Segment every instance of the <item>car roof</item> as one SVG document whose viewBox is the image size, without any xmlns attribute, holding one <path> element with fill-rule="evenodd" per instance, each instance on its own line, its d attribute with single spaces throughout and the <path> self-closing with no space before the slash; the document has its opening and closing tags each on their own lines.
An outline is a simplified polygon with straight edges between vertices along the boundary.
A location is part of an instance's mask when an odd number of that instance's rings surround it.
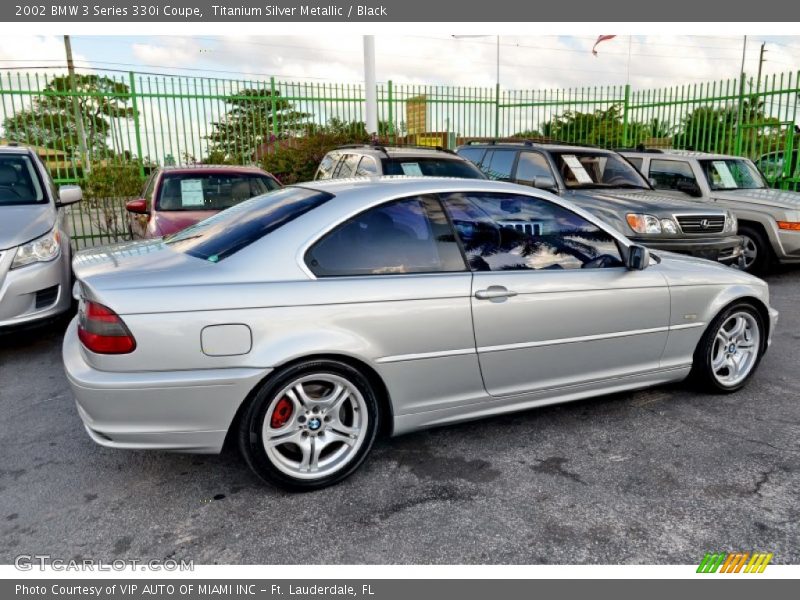
<svg viewBox="0 0 800 600">
<path fill-rule="evenodd" d="M 257 173 L 262 174 L 267 173 L 262 169 L 255 166 L 228 165 L 195 164 L 197 165 L 165 166 L 160 168 L 161 172 L 175 174 L 186 174 L 202 172 L 214 173 L 225 172 L 250 173 Z"/>
<path fill-rule="evenodd" d="M 20 154 L 29 155 L 31 154 L 31 150 L 24 146 L 10 145 L 0 145 L 0 153 L 9 154 Z"/>
<path fill-rule="evenodd" d="M 467 190 L 521 193 L 530 195 L 533 190 L 531 187 L 518 184 L 481 179 L 473 179 L 450 177 L 385 175 L 379 176 L 318 180 L 293 184 L 288 187 L 297 187 L 327 192 L 335 196 L 341 193 L 357 192 L 376 189 L 376 184 L 384 184 L 382 189 L 387 191 L 388 195 L 410 193 L 430 193 Z"/>
<path fill-rule="evenodd" d="M 503 149 L 507 148 L 522 149 L 528 148 L 547 151 L 562 152 L 585 152 L 589 151 L 593 152 L 609 154 L 614 153 L 614 151 L 590 145 L 526 141 L 494 141 L 490 142 L 470 143 L 459 146 L 458 150 L 470 148 L 488 149 L 493 148 L 498 148 Z"/>
<path fill-rule="evenodd" d="M 359 153 L 374 156 L 394 158 L 433 157 L 439 157 L 447 159 L 460 160 L 466 160 L 453 152 L 440 147 L 410 146 L 392 146 L 364 144 L 353 144 L 338 147 L 330 151 L 343 154 L 350 153 Z"/>
<path fill-rule="evenodd" d="M 737 159 L 744 158 L 738 156 L 687 150 L 659 149 L 633 150 L 622 149 L 618 151 L 625 156 L 645 157 L 656 158 L 678 158 L 717 159 Z"/>
</svg>

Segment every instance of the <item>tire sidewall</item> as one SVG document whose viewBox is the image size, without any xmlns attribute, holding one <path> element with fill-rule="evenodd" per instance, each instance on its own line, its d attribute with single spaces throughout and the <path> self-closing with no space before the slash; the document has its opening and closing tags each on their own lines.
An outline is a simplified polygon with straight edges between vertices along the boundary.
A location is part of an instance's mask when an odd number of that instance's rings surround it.
<svg viewBox="0 0 800 600">
<path fill-rule="evenodd" d="M 248 465 L 260 477 L 267 482 L 290 491 L 310 491 L 327 487 L 345 479 L 361 466 L 370 450 L 377 435 L 379 418 L 377 397 L 368 380 L 360 371 L 345 363 L 329 360 L 307 361 L 282 369 L 261 386 L 251 400 L 240 423 L 239 436 L 240 448 Z M 319 479 L 308 480 L 295 478 L 281 471 L 272 464 L 264 448 L 262 430 L 265 418 L 271 405 L 279 399 L 275 395 L 291 381 L 300 377 L 313 374 L 329 374 L 345 378 L 358 388 L 364 399 L 368 415 L 367 432 L 363 443 L 351 460 L 341 470 Z"/>
<path fill-rule="evenodd" d="M 766 347 L 766 341 L 767 331 L 763 317 L 760 313 L 752 304 L 745 302 L 738 302 L 729 306 L 717 315 L 705 333 L 698 347 L 694 362 L 697 373 L 705 386 L 712 391 L 727 393 L 738 391 L 746 385 L 757 370 Z M 733 386 L 727 386 L 718 381 L 711 366 L 713 348 L 716 335 L 721 325 L 735 312 L 746 312 L 754 318 L 759 328 L 759 348 L 752 368 L 744 380 Z"/>
<path fill-rule="evenodd" d="M 756 248 L 756 258 L 752 265 L 745 271 L 753 274 L 762 274 L 767 271 L 770 261 L 770 248 L 761 232 L 753 228 L 746 226 L 739 226 L 738 235 L 751 240 Z"/>
</svg>

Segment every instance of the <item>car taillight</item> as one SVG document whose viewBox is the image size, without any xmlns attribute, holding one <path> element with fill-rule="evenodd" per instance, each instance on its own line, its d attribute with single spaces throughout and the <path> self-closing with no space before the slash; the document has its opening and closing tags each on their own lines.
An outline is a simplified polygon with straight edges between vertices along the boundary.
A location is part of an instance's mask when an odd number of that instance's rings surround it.
<svg viewBox="0 0 800 600">
<path fill-rule="evenodd" d="M 107 307 L 91 301 L 82 300 L 78 312 L 78 336 L 85 347 L 94 353 L 103 354 L 122 354 L 132 352 L 136 347 L 135 340 L 120 317 L 113 311 Z"/>
</svg>

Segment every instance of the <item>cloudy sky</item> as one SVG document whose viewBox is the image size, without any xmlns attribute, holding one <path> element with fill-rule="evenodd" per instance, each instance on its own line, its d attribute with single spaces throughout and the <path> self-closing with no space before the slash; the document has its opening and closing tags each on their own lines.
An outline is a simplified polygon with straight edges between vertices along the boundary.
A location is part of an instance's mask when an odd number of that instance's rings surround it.
<svg viewBox="0 0 800 600">
<path fill-rule="evenodd" d="M 623 84 L 629 79 L 634 88 L 648 88 L 736 77 L 741 66 L 743 38 L 731 36 L 671 36 L 620 36 L 599 46 L 597 58 L 590 53 L 596 36 L 501 36 L 500 41 L 500 80 L 505 89 L 538 89 Z M 116 69 L 259 80 L 270 75 L 319 81 L 357 82 L 362 79 L 362 39 L 354 35 L 322 36 L 73 36 L 72 43 L 77 66 L 89 69 Z M 493 86 L 496 78 L 496 37 L 439 35 L 381 35 L 376 38 L 378 80 L 405 83 Z M 59 36 L 1 36 L 0 41 L 0 69 L 10 71 L 64 65 L 63 39 Z M 800 36 L 764 37 L 748 37 L 745 72 L 756 74 L 761 42 L 766 42 L 765 74 L 800 70 Z"/>
</svg>

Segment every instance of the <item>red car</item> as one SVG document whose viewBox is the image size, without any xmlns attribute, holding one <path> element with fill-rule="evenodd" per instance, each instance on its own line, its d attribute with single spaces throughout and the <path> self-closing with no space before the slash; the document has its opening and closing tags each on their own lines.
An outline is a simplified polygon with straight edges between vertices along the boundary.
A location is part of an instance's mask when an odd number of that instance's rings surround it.
<svg viewBox="0 0 800 600">
<path fill-rule="evenodd" d="M 130 201 L 125 205 L 129 215 L 129 228 L 134 238 L 156 238 L 177 232 L 218 212 L 248 199 L 282 187 L 276 178 L 267 172 L 255 167 L 197 165 L 184 167 L 165 167 L 153 173 L 145 185 L 142 198 Z"/>
</svg>

